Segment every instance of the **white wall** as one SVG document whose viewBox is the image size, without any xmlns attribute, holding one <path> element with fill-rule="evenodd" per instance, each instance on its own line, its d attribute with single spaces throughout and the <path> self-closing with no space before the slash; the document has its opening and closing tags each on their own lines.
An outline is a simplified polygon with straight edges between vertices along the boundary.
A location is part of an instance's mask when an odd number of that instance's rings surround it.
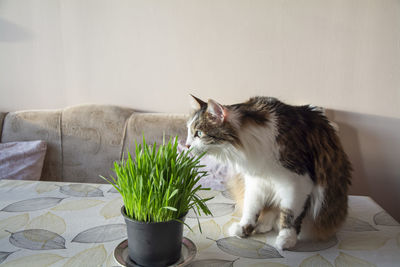
<svg viewBox="0 0 400 267">
<path fill-rule="evenodd" d="M 188 112 L 188 96 L 189 92 L 204 98 L 213 98 L 227 104 L 242 101 L 253 95 L 271 95 L 293 104 L 310 103 L 326 107 L 340 114 L 357 114 L 361 116 L 377 116 L 387 123 L 400 122 L 400 0 L 338 0 L 334 1 L 306 0 L 289 1 L 279 0 L 173 0 L 169 1 L 55 0 L 0 0 L 0 109 L 9 111 L 21 109 L 58 108 L 87 102 L 123 105 L 143 110 L 166 112 Z M 355 129 L 358 140 L 368 140 L 364 137 L 372 133 L 375 139 L 385 142 L 388 132 L 398 128 L 367 124 Z M 367 141 L 359 143 L 367 147 L 358 154 L 354 152 L 350 141 L 344 140 L 351 155 L 357 155 L 352 161 L 366 163 L 374 158 L 369 151 L 373 146 Z M 396 168 L 400 162 L 384 151 L 381 155 L 394 174 L 390 179 L 398 183 L 400 177 Z M 358 188 L 354 192 L 372 194 L 360 172 L 356 172 Z M 375 198 L 391 210 L 395 210 L 388 200 L 381 193 Z M 353 124 L 359 120 L 348 116 L 342 123 Z M 394 149 L 400 150 L 399 139 L 395 138 Z M 379 183 L 379 177 L 369 179 Z M 383 163 L 376 168 L 384 169 Z M 400 211 L 395 214 L 400 218 Z"/>
<path fill-rule="evenodd" d="M 336 109 L 400 118 L 400 74 L 400 6 L 399 1 L 375 0 L 309 1 L 180 0 L 169 1 L 43 0 L 0 0 L 0 69 L 1 107 L 8 110 L 43 107 L 50 108 L 86 102 L 121 104 L 141 109 L 168 112 L 187 112 L 187 93 L 194 93 L 204 98 L 211 97 L 227 103 L 239 102 L 255 94 L 276 96 L 292 103 L 312 103 Z"/>
</svg>

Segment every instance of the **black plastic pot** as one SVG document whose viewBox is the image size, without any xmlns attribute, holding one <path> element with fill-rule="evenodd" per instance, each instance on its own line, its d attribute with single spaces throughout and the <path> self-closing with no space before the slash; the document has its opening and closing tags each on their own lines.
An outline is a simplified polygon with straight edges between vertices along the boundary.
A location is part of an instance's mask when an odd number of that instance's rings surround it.
<svg viewBox="0 0 400 267">
<path fill-rule="evenodd" d="M 142 222 L 134 220 L 128 217 L 125 212 L 125 207 L 123 206 L 120 211 L 124 217 L 127 226 L 128 242 L 128 253 L 131 260 L 136 264 L 142 266 L 150 266 L 154 267 L 161 266 L 165 267 L 178 261 L 180 257 L 181 253 L 183 230 L 183 224 L 177 221 L 159 222 Z M 183 222 L 186 216 L 184 216 L 178 220 Z"/>
</svg>

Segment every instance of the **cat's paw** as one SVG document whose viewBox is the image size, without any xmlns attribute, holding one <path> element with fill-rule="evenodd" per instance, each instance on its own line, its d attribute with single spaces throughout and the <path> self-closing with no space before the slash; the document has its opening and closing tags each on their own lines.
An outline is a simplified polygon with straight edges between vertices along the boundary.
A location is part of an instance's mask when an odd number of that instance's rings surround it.
<svg viewBox="0 0 400 267">
<path fill-rule="evenodd" d="M 279 234 L 276 239 L 275 245 L 277 249 L 281 250 L 293 247 L 296 245 L 297 239 L 297 235 L 295 229 L 292 228 L 288 229 L 286 228 L 279 231 Z"/>
<path fill-rule="evenodd" d="M 245 237 L 250 235 L 253 231 L 254 230 L 254 226 L 250 225 L 250 224 L 242 226 L 240 223 L 234 223 L 229 227 L 228 232 L 228 234 L 231 236 Z"/>
<path fill-rule="evenodd" d="M 228 232 L 229 235 L 232 236 L 244 237 L 245 236 L 243 232 L 242 226 L 237 222 L 235 223 L 234 223 L 229 227 Z"/>
</svg>

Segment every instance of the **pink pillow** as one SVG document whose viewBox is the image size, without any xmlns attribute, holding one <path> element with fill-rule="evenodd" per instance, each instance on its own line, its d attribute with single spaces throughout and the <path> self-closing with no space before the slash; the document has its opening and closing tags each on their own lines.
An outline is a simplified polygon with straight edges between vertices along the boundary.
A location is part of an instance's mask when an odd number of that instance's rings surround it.
<svg viewBox="0 0 400 267">
<path fill-rule="evenodd" d="M 47 146 L 45 141 L 36 141 L 12 142 L 0 143 L 0 179 L 31 180 L 39 180 L 41 176 L 42 169 L 46 151 Z"/>
</svg>

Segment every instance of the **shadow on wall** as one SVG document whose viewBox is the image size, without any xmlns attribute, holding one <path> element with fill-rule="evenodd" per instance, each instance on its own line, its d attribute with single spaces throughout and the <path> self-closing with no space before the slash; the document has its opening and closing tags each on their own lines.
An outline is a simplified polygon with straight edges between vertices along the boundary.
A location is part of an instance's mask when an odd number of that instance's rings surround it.
<svg viewBox="0 0 400 267">
<path fill-rule="evenodd" d="M 20 42 L 30 40 L 33 38 L 33 34 L 27 30 L 22 27 L 18 25 L 8 21 L 1 18 L 0 19 L 0 42 Z"/>
<path fill-rule="evenodd" d="M 351 194 L 360 195 L 369 195 L 395 218 L 400 222 L 400 209 L 397 207 L 400 202 L 400 119 L 371 115 L 335 110 L 327 110 L 327 116 L 339 125 L 339 135 L 345 150 L 349 157 L 353 165 L 354 170 L 353 175 L 353 184 L 350 191 Z"/>
</svg>

